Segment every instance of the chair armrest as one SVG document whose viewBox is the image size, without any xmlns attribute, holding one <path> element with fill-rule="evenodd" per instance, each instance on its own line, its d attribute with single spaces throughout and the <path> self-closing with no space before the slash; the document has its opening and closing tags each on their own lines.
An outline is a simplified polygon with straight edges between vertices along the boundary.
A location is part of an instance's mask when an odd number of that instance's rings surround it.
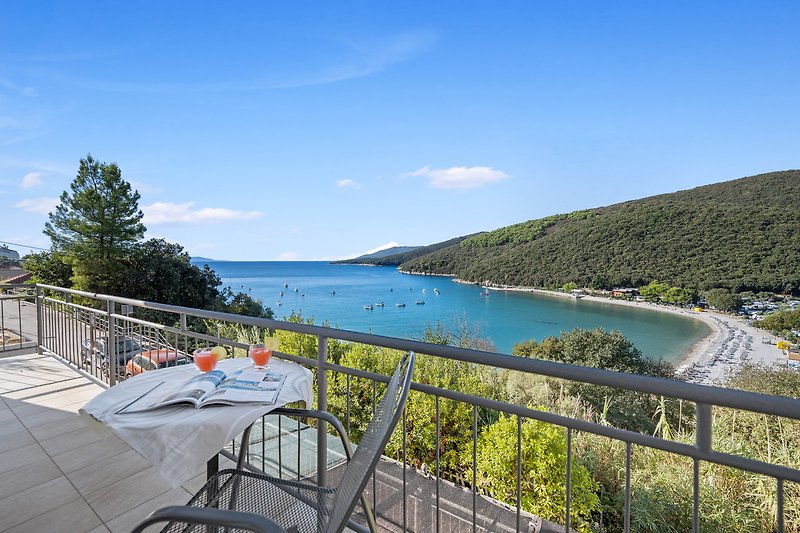
<svg viewBox="0 0 800 533">
<path fill-rule="evenodd" d="M 339 435 L 347 460 L 350 461 L 353 455 L 352 448 L 347 433 L 339 420 L 333 415 L 324 411 L 296 408 L 281 407 L 271 411 L 266 415 L 278 415 L 308 417 L 323 420 L 331 424 Z M 245 451 L 248 444 L 251 431 L 255 423 L 253 423 L 245 429 L 242 435 L 242 440 L 237 465 L 237 469 L 243 469 L 246 456 Z"/>
<path fill-rule="evenodd" d="M 328 412 L 324 411 L 296 408 L 280 407 L 267 414 L 274 415 L 297 416 L 315 418 L 326 421 L 331 424 L 339 435 L 342 442 L 348 462 L 352 457 L 352 450 L 347 433 L 338 418 Z"/>
<path fill-rule="evenodd" d="M 252 513 L 220 509 L 185 506 L 169 506 L 157 510 L 142 522 L 136 526 L 132 533 L 140 533 L 149 526 L 160 522 L 171 521 L 193 524 L 209 525 L 238 528 L 263 533 L 287 533 L 285 529 L 272 520 L 264 516 Z"/>
</svg>

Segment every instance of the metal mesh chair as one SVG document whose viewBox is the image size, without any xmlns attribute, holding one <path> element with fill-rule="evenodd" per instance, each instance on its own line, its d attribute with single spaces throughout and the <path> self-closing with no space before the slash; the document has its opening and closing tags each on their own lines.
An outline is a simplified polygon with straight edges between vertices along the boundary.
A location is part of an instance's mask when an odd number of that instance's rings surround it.
<svg viewBox="0 0 800 533">
<path fill-rule="evenodd" d="M 316 417 L 331 422 L 343 441 L 348 460 L 338 486 L 334 488 L 322 487 L 310 483 L 290 481 L 244 470 L 243 466 L 250 427 L 243 436 L 243 443 L 237 468 L 224 470 L 214 475 L 186 506 L 167 507 L 157 511 L 133 530 L 137 533 L 154 523 L 170 521 L 163 531 L 184 531 L 187 524 L 203 524 L 215 532 L 219 526 L 227 527 L 229 531 L 255 531 L 263 533 L 323 533 L 343 531 L 360 498 L 370 530 L 375 531 L 375 524 L 371 509 L 363 492 L 402 413 L 408 396 L 415 359 L 413 352 L 403 356 L 387 386 L 385 393 L 355 452 L 351 453 L 346 434 L 340 422 L 330 414 L 316 411 L 295 409 L 281 409 L 271 412 Z M 207 531 L 202 526 L 191 531 Z"/>
</svg>

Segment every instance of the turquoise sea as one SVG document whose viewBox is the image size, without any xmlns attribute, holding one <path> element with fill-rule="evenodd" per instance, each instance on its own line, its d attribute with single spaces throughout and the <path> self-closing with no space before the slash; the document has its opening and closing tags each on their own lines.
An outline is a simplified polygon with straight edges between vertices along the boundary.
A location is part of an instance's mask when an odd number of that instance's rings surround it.
<svg viewBox="0 0 800 533">
<path fill-rule="evenodd" d="M 481 337 L 491 339 L 500 353 L 510 353 L 516 342 L 532 338 L 541 339 L 570 329 L 603 327 L 608 330 L 619 330 L 647 355 L 678 362 L 697 341 L 710 333 L 708 326 L 698 320 L 666 313 L 555 296 L 514 292 L 490 291 L 488 296 L 482 296 L 483 288 L 452 282 L 449 278 L 400 274 L 395 268 L 352 265 L 333 265 L 326 262 L 241 262 L 209 261 L 209 266 L 216 271 L 225 285 L 260 299 L 275 312 L 276 318 L 283 318 L 296 311 L 318 323 L 326 321 L 333 327 L 396 337 L 420 338 L 427 325 L 435 325 L 438 320 L 447 326 L 465 318 L 469 324 L 479 327 Z M 373 305 L 373 310 L 364 310 L 365 305 Z"/>
</svg>

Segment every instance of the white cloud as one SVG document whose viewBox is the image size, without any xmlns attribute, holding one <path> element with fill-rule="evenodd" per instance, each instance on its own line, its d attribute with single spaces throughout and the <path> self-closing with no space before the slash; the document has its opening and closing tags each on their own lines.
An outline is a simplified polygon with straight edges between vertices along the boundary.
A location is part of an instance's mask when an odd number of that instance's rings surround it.
<svg viewBox="0 0 800 533">
<path fill-rule="evenodd" d="M 277 256 L 276 261 L 295 261 L 300 259 L 300 254 L 296 252 L 292 251 L 287 251 L 282 253 Z"/>
<path fill-rule="evenodd" d="M 59 202 L 58 198 L 39 197 L 41 198 L 27 199 L 22 200 L 14 204 L 16 208 L 21 209 L 27 212 L 41 214 L 48 214 L 53 211 L 54 211 Z"/>
<path fill-rule="evenodd" d="M 358 183 L 350 179 L 345 179 L 343 180 L 336 180 L 336 186 L 340 188 L 341 189 L 347 187 L 358 187 Z"/>
<path fill-rule="evenodd" d="M 23 188 L 32 188 L 41 185 L 42 181 L 41 179 L 45 174 L 41 172 L 31 172 L 23 176 L 20 185 Z"/>
<path fill-rule="evenodd" d="M 460 166 L 443 169 L 435 169 L 425 166 L 416 171 L 405 174 L 404 177 L 427 177 L 430 181 L 430 186 L 437 189 L 460 190 L 464 190 L 478 188 L 499 181 L 509 178 L 510 176 L 504 172 L 490 167 L 462 167 Z"/>
<path fill-rule="evenodd" d="M 238 211 L 225 208 L 212 208 L 192 209 L 194 202 L 179 203 L 165 202 L 157 202 L 141 208 L 144 214 L 143 223 L 148 226 L 154 226 L 178 223 L 198 224 L 203 223 L 218 223 L 222 222 L 254 219 L 262 215 L 259 211 Z"/>
</svg>

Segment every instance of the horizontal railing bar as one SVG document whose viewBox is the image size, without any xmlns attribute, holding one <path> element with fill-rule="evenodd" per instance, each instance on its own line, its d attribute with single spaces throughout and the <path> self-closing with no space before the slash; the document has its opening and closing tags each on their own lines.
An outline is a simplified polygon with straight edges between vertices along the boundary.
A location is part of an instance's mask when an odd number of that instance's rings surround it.
<svg viewBox="0 0 800 533">
<path fill-rule="evenodd" d="M 800 419 L 800 400 L 795 399 L 652 377 L 555 362 L 427 343 L 412 340 L 387 337 L 332 328 L 203 310 L 85 292 L 45 285 L 38 286 L 45 289 L 100 299 L 136 306 L 259 327 L 326 337 L 420 353 L 472 363 L 598 385 L 669 397 L 678 398 L 784 417 Z"/>
<path fill-rule="evenodd" d="M 104 311 L 74 303 L 56 299 L 49 297 L 43 296 L 42 299 L 46 302 L 61 305 L 94 313 L 106 317 L 107 313 Z"/>
<path fill-rule="evenodd" d="M 119 320 L 148 327 L 162 331 L 169 331 L 170 327 L 166 325 L 148 321 L 125 315 L 112 313 L 109 317 Z"/>
<path fill-rule="evenodd" d="M 0 300 L 33 300 L 36 296 L 32 294 L 12 294 L 0 293 Z"/>
</svg>

